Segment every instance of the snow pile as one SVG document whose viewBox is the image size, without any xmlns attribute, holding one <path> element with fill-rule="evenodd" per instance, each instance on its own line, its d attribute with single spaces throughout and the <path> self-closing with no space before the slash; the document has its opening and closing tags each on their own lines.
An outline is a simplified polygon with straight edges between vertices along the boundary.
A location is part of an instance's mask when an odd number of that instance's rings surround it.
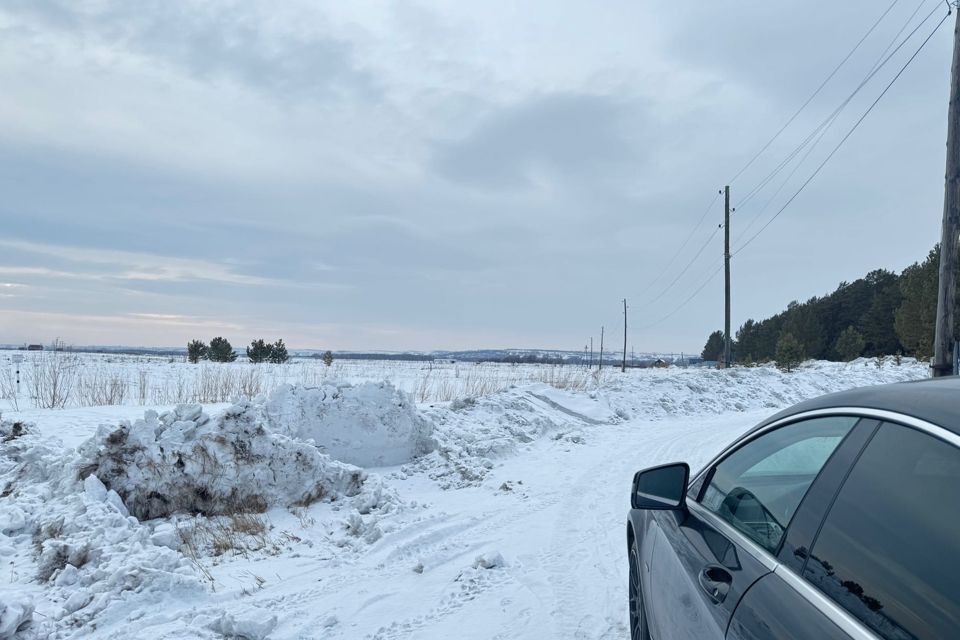
<svg viewBox="0 0 960 640">
<path fill-rule="evenodd" d="M 234 638 L 246 640 L 266 640 L 277 625 L 278 621 L 277 616 L 273 615 L 264 618 L 255 614 L 242 617 L 238 617 L 227 613 L 223 613 L 213 621 L 205 626 L 227 638 Z"/>
<path fill-rule="evenodd" d="M 118 493 L 131 513 L 142 520 L 163 517 L 176 513 L 200 513 L 208 516 L 250 512 L 262 512 L 272 507 L 306 506 L 321 499 L 356 496 L 362 492 L 367 475 L 362 469 L 333 460 L 310 444 L 273 432 L 265 427 L 259 406 L 243 400 L 227 409 L 222 416 L 212 419 L 203 412 L 200 405 L 179 405 L 173 410 L 158 416 L 155 411 L 147 411 L 143 419 L 132 422 L 122 422 L 119 427 L 101 426 L 96 436 L 80 447 L 80 456 L 88 462 L 82 471 L 85 476 L 93 474 Z"/>
<path fill-rule="evenodd" d="M 25 628 L 32 621 L 33 604 L 30 599 L 12 594 L 6 594 L 0 593 L 0 640 L 12 639 L 18 630 Z"/>
<path fill-rule="evenodd" d="M 388 382 L 374 383 L 368 382 L 356 386 L 344 383 L 310 387 L 283 385 L 273 392 L 264 405 L 266 424 L 273 431 L 300 440 L 308 440 L 335 459 L 363 467 L 391 466 L 405 463 L 432 450 L 436 446 L 431 436 L 432 425 L 419 414 L 412 399 Z"/>
<path fill-rule="evenodd" d="M 55 638 L 54 629 L 75 629 L 83 627 L 114 602 L 128 599 L 133 592 L 148 598 L 171 592 L 196 593 L 202 588 L 189 562 L 176 551 L 156 545 L 150 538 L 151 531 L 129 515 L 119 496 L 108 489 L 92 474 L 83 483 L 76 478 L 80 461 L 75 452 L 65 451 L 56 440 L 44 440 L 26 424 L 22 435 L 16 439 L 0 438 L 0 492 L 5 497 L 0 512 L 0 553 L 27 574 L 32 584 L 44 586 L 42 616 L 29 620 L 34 604 L 20 592 L 15 599 L 0 593 L 0 629 L 26 627 L 38 637 Z"/>
<path fill-rule="evenodd" d="M 583 442 L 582 428 L 621 420 L 607 405 L 605 399 L 558 391 L 544 385 L 533 385 L 523 388 L 513 388 L 484 397 L 459 399 L 451 403 L 449 407 L 422 407 L 423 415 L 433 423 L 433 436 L 437 443 L 436 450 L 403 466 L 401 476 L 422 471 L 446 488 L 457 488 L 479 484 L 495 465 L 495 460 L 515 455 L 524 447 L 549 434 L 555 439 L 575 443 Z"/>
<path fill-rule="evenodd" d="M 18 438 L 30 431 L 30 425 L 27 424 L 21 421 L 0 420 L 0 441 L 9 442 Z"/>
</svg>

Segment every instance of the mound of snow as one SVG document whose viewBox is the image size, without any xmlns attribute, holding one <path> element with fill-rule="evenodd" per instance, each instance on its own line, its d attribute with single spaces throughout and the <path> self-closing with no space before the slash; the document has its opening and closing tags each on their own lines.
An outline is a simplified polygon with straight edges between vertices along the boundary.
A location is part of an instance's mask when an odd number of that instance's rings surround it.
<svg viewBox="0 0 960 640">
<path fill-rule="evenodd" d="M 34 608 L 32 601 L 26 598 L 9 593 L 0 593 L 0 640 L 12 639 L 17 631 L 27 626 L 31 621 Z"/>
<path fill-rule="evenodd" d="M 191 594 L 200 592 L 202 587 L 188 560 L 176 551 L 156 545 L 150 538 L 150 530 L 132 518 L 116 493 L 109 490 L 92 474 L 83 482 L 77 479 L 80 460 L 74 450 L 65 450 L 59 440 L 46 441 L 27 424 L 22 436 L 11 440 L 0 439 L 0 489 L 4 496 L 3 530 L 0 534 L 0 548 L 8 548 L 7 554 L 19 559 L 18 569 L 33 583 L 45 588 L 43 609 L 28 627 L 36 638 L 60 638 L 53 630 L 59 628 L 77 632 L 109 607 L 136 592 L 146 599 L 169 593 Z M 0 593 L 0 630 L 24 625 L 33 608 L 29 603 Z"/>
<path fill-rule="evenodd" d="M 210 629 L 228 638 L 234 638 L 240 640 L 265 640 L 277 625 L 279 619 L 274 615 L 266 615 L 261 612 L 252 612 L 244 617 L 237 617 L 226 612 L 206 626 Z"/>
<path fill-rule="evenodd" d="M 323 451 L 338 460 L 363 467 L 393 466 L 405 463 L 434 449 L 435 445 L 432 436 L 432 424 L 421 417 L 412 399 L 388 382 L 376 383 L 367 382 L 356 386 L 348 384 L 326 384 L 318 388 L 284 385 L 275 390 L 264 405 L 266 423 L 271 430 L 299 440 L 311 440 Z"/>
<path fill-rule="evenodd" d="M 273 432 L 264 426 L 258 405 L 243 401 L 227 409 L 223 415 L 213 419 L 202 412 L 200 405 L 181 405 L 159 416 L 153 411 L 146 411 L 144 419 L 132 423 L 122 422 L 119 427 L 101 426 L 97 435 L 79 448 L 80 457 L 86 461 L 83 471 L 84 476 L 92 474 L 120 496 L 130 513 L 141 519 L 164 517 L 176 513 L 200 513 L 206 515 L 226 515 L 241 512 L 261 512 L 272 507 L 303 506 L 322 499 L 359 495 L 368 475 L 361 469 L 332 459 L 310 444 Z"/>
</svg>

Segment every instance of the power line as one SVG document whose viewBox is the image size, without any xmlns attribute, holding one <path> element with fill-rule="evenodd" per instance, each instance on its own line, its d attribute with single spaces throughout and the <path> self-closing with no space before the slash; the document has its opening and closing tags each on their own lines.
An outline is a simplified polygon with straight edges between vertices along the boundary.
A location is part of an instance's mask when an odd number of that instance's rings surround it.
<svg viewBox="0 0 960 640">
<path fill-rule="evenodd" d="M 701 216 L 692 230 L 678 249 L 673 255 L 666 265 L 660 272 L 647 286 L 640 295 L 645 295 L 667 272 L 677 258 L 699 229 L 708 214 L 719 198 L 719 192 L 716 193 L 710 203 Z"/>
<path fill-rule="evenodd" d="M 914 35 L 929 19 L 937 10 L 932 10 L 888 56 L 887 53 L 916 15 L 920 8 L 930 0 L 923 0 L 881 55 L 870 71 L 853 92 L 795 149 L 778 166 L 762 183 L 748 194 L 751 198 L 781 171 L 813 140 L 813 143 L 801 159 L 748 226 L 747 231 L 762 214 L 799 169 L 819 143 L 844 109 L 860 91 Z M 948 14 L 937 25 L 911 56 L 877 98 L 814 172 L 771 219 L 733 253 L 731 257 L 738 254 L 770 225 L 820 172 L 827 163 L 858 127 L 899 78 L 946 20 Z M 697 296 L 723 269 L 722 264 L 689 296 L 667 314 L 656 321 L 641 328 L 642 331 L 651 328 L 672 317 Z M 697 259 L 722 226 L 720 225 L 678 276 L 654 300 L 658 300 L 675 284 Z M 745 234 L 746 230 L 738 236 L 738 240 Z M 875 28 L 875 23 L 867 35 Z M 889 12 L 891 5 L 884 14 Z"/>
<path fill-rule="evenodd" d="M 911 14 L 907 21 L 894 37 L 890 45 L 882 52 L 880 57 L 883 58 L 896 41 L 923 6 L 929 0 L 921 0 L 921 1 Z M 948 12 L 950 11 L 949 4 L 948 5 Z"/>
<path fill-rule="evenodd" d="M 806 160 L 835 122 L 843 110 L 859 92 L 915 34 L 937 10 L 932 11 L 887 55 L 891 48 L 919 11 L 930 0 L 922 0 L 883 52 L 870 71 L 853 92 L 798 145 L 759 185 L 749 192 L 747 197 L 740 203 L 740 207 L 761 190 L 788 165 L 808 144 L 813 143 L 784 181 L 751 222 L 747 229 L 758 219 Z M 871 105 L 814 172 L 769 221 L 734 252 L 731 257 L 736 255 L 745 248 L 771 224 L 819 173 L 890 89 L 946 20 L 949 14 L 941 20 Z M 740 176 L 796 118 L 854 53 L 895 5 L 895 0 L 814 93 L 775 135 L 737 174 L 734 179 Z M 722 265 L 715 270 L 685 299 L 668 313 L 652 323 L 638 329 L 642 331 L 654 327 L 672 317 L 693 300 L 723 269 Z M 694 257 L 674 279 L 651 303 L 660 299 L 691 267 L 723 226 L 719 225 L 710 236 Z M 671 260 L 670 265 L 690 240 L 717 199 L 717 195 L 697 225 Z M 657 281 L 668 270 L 669 264 L 651 285 Z M 746 230 L 737 237 L 742 238 Z"/>
<path fill-rule="evenodd" d="M 722 227 L 722 224 L 718 227 L 716 227 L 691 260 L 687 264 L 681 272 L 655 297 L 647 303 L 649 306 L 661 299 L 672 288 L 697 260 Z"/>
<path fill-rule="evenodd" d="M 817 88 L 788 120 L 763 146 L 726 184 L 731 184 L 745 172 L 772 144 L 816 97 L 826 85 L 839 71 L 877 27 L 880 23 L 900 0 L 894 0 L 873 24 L 865 34 L 821 83 Z"/>
<path fill-rule="evenodd" d="M 878 96 L 847 133 L 800 187 L 777 212 L 772 218 L 731 255 L 736 256 L 764 231 L 796 198 L 814 179 L 871 112 L 932 38 L 950 15 L 948 12 L 939 22 Z"/>
<path fill-rule="evenodd" d="M 919 11 L 930 0 L 922 0 L 879 57 L 865 77 L 834 111 L 830 114 L 796 147 L 765 177 L 746 194 L 738 203 L 738 209 L 742 209 L 745 205 L 771 182 L 818 134 L 823 137 L 821 130 L 832 126 L 833 122 L 866 85 L 936 12 L 936 7 L 902 40 L 891 53 L 890 50 Z"/>
<path fill-rule="evenodd" d="M 644 331 L 654 327 L 669 319 L 683 308 L 697 296 L 723 269 L 723 264 L 722 264 L 709 275 L 709 276 L 698 288 L 694 290 L 692 294 L 667 314 L 655 321 L 639 328 L 639 331 Z"/>
</svg>

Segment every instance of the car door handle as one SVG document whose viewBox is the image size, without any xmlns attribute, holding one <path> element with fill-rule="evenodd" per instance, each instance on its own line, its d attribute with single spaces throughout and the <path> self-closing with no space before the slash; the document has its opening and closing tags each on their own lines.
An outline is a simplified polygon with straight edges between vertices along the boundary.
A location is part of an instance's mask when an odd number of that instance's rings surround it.
<svg viewBox="0 0 960 640">
<path fill-rule="evenodd" d="M 700 586 L 711 601 L 717 604 L 721 603 L 726 597 L 732 583 L 732 575 L 725 569 L 717 565 L 707 565 L 700 572 L 698 577 Z"/>
</svg>

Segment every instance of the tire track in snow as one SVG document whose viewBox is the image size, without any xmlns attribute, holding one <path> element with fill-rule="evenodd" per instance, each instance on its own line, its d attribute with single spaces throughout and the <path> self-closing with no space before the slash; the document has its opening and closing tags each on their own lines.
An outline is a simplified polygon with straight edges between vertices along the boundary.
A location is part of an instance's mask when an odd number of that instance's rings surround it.
<svg viewBox="0 0 960 640">
<path fill-rule="evenodd" d="M 567 487 L 555 523 L 549 549 L 542 554 L 542 562 L 550 572 L 554 598 L 552 613 L 555 620 L 554 637 L 593 640 L 629 637 L 627 613 L 626 517 L 629 506 L 629 488 L 634 471 L 645 467 L 676 460 L 688 460 L 694 469 L 730 441 L 736 434 L 746 430 L 755 422 L 752 415 L 741 415 L 732 417 L 699 421 L 632 422 L 606 428 L 600 440 L 615 439 L 620 445 L 612 448 L 608 441 L 589 445 L 609 452 L 593 463 Z M 599 590 L 590 590 L 589 585 L 599 586 Z"/>
</svg>

